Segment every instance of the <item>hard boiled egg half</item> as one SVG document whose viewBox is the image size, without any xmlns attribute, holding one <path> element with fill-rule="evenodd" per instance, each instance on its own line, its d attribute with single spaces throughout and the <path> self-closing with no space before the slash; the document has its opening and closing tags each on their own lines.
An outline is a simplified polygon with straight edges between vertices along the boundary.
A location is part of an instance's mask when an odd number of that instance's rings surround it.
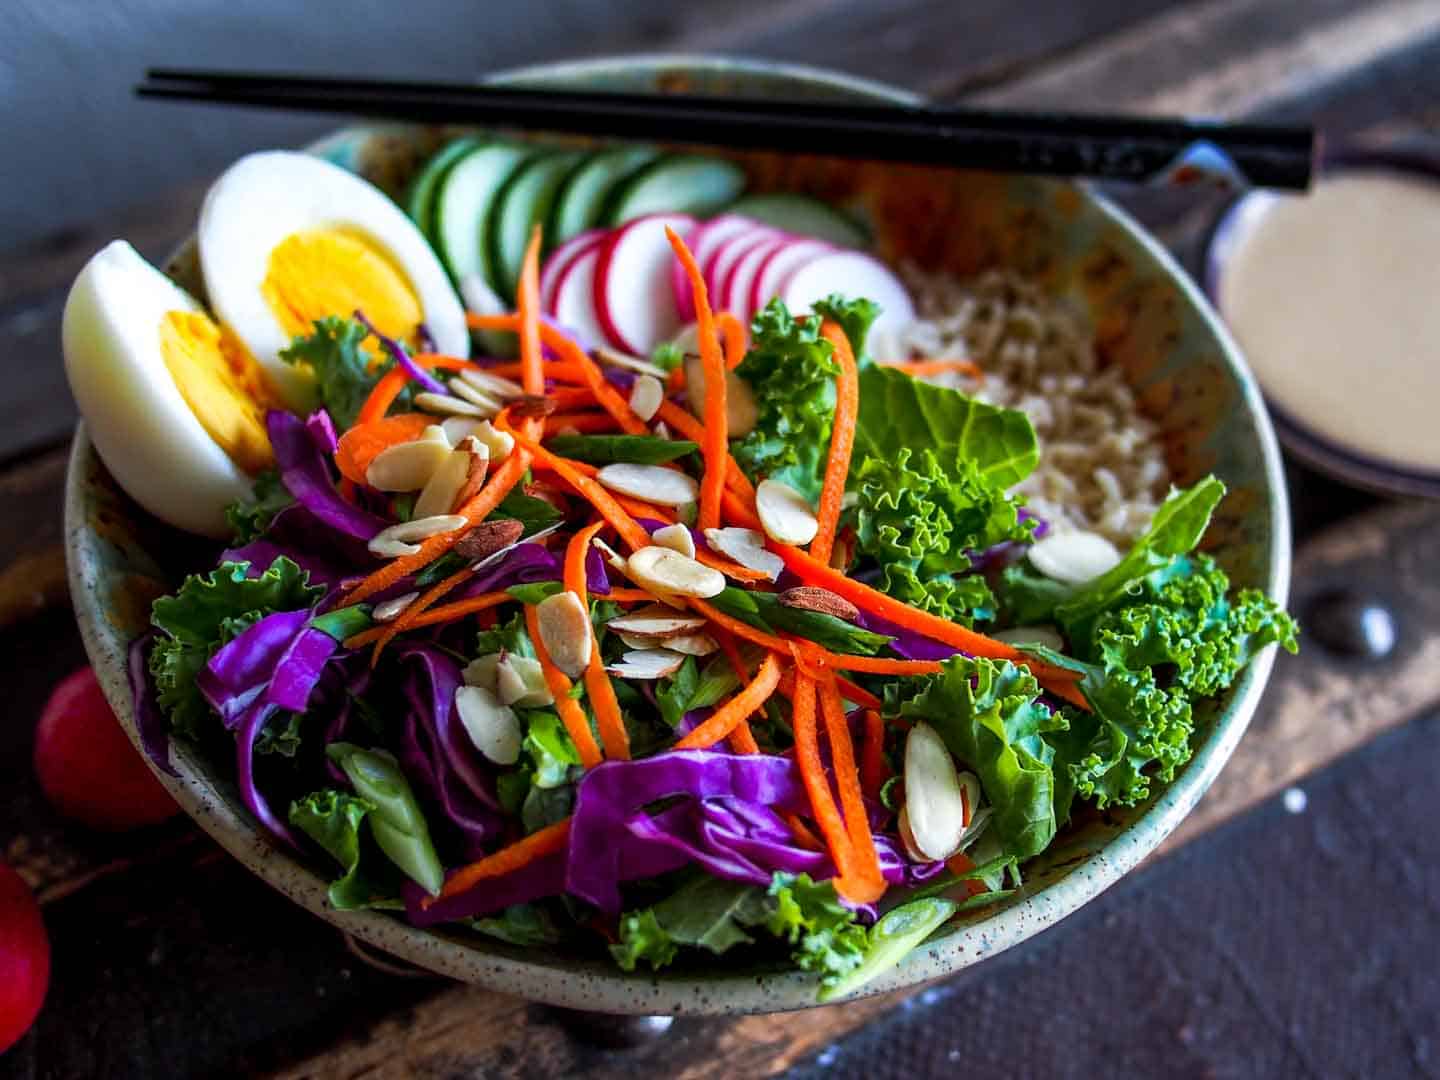
<svg viewBox="0 0 1440 1080">
<path fill-rule="evenodd" d="M 98 453 L 122 487 L 150 512 L 181 529 L 216 536 L 228 535 L 224 507 L 250 492 L 250 475 L 273 463 L 263 417 L 270 395 L 261 372 L 235 338 L 222 330 L 190 295 L 143 259 L 127 242 L 115 241 L 91 258 L 73 284 L 63 312 L 62 337 L 67 377 Z"/>
<path fill-rule="evenodd" d="M 382 192 L 363 179 L 323 159 L 296 152 L 276 151 L 251 154 L 234 163 L 211 187 L 204 202 L 196 235 L 208 301 L 221 322 L 239 337 L 292 409 L 313 405 L 309 373 L 281 361 L 278 354 L 298 336 L 313 334 L 313 322 L 330 314 L 347 318 L 360 309 L 380 332 L 412 345 L 422 322 L 440 353 L 468 356 L 469 337 L 461 304 L 436 256 L 414 223 Z"/>
</svg>

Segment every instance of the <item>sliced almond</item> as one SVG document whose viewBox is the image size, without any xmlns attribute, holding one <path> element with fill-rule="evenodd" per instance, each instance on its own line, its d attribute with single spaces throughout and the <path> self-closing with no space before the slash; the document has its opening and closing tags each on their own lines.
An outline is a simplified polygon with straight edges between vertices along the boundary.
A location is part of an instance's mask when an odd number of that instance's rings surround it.
<svg viewBox="0 0 1440 1080">
<path fill-rule="evenodd" d="M 493 692 L 480 686 L 463 685 L 455 691 L 455 706 L 462 725 L 478 751 L 490 761 L 502 765 L 513 765 L 518 761 L 523 740 L 519 722 L 513 710 L 500 702 Z"/>
<path fill-rule="evenodd" d="M 800 586 L 783 591 L 779 594 L 778 601 L 783 606 L 822 613 L 850 622 L 855 621 L 859 616 L 859 610 L 854 604 L 830 590 L 814 586 Z"/>
<path fill-rule="evenodd" d="M 442 428 L 452 446 L 458 446 L 468 437 L 474 437 L 487 448 L 491 462 L 498 463 L 507 457 L 513 448 L 514 442 L 513 436 L 496 430 L 489 420 L 477 420 L 465 417 L 451 417 L 442 422 Z"/>
<path fill-rule="evenodd" d="M 686 655 L 666 649 L 643 649 L 624 652 L 621 662 L 609 665 L 606 669 L 610 674 L 625 678 L 644 680 L 654 680 L 667 677 L 674 674 L 684 662 Z"/>
<path fill-rule="evenodd" d="M 414 405 L 423 411 L 443 416 L 459 416 L 483 418 L 495 415 L 495 412 L 489 411 L 458 397 L 426 391 L 414 396 Z"/>
<path fill-rule="evenodd" d="M 589 664 L 592 652 L 593 634 L 588 611 L 577 595 L 567 590 L 555 594 L 542 601 L 536 608 L 539 635 L 546 651 L 557 668 L 572 679 L 581 675 Z"/>
<path fill-rule="evenodd" d="M 410 556 L 420 553 L 421 545 L 380 538 L 378 535 L 367 543 L 367 548 L 371 554 L 383 558 L 397 558 Z"/>
<path fill-rule="evenodd" d="M 607 628 L 638 638 L 655 640 L 699 630 L 705 626 L 707 620 L 701 616 L 685 613 L 679 613 L 663 605 L 646 605 L 648 606 L 610 620 L 606 624 Z"/>
<path fill-rule="evenodd" d="M 414 505 L 414 516 L 420 518 L 450 513 L 476 462 L 476 448 L 484 457 L 484 464 L 488 466 L 488 451 L 472 436 L 461 446 L 456 448 L 433 474 L 422 490 Z"/>
<path fill-rule="evenodd" d="M 660 644 L 662 648 L 692 656 L 701 657 L 709 656 L 718 650 L 718 643 L 708 635 L 701 633 L 690 633 L 664 639 Z"/>
<path fill-rule="evenodd" d="M 373 609 L 371 617 L 376 622 L 383 623 L 393 621 L 409 607 L 419 595 L 418 591 L 412 591 L 377 604 Z"/>
<path fill-rule="evenodd" d="M 1122 556 L 1110 541 L 1097 534 L 1077 530 L 1054 533 L 1034 543 L 1026 552 L 1030 562 L 1044 575 L 1060 582 L 1075 585 L 1084 584 L 1102 575 L 1118 564 Z"/>
<path fill-rule="evenodd" d="M 666 379 L 668 374 L 665 370 L 641 358 L 607 347 L 602 346 L 595 349 L 594 355 L 601 363 L 621 368 L 662 380 Z"/>
<path fill-rule="evenodd" d="M 661 466 L 620 463 L 603 466 L 598 472 L 595 478 L 608 489 L 652 504 L 677 507 L 695 500 L 699 490 L 697 482 L 687 474 Z"/>
<path fill-rule="evenodd" d="M 776 580 L 784 567 L 783 559 L 765 548 L 765 536 L 756 530 L 738 527 L 708 528 L 704 532 L 707 543 L 712 549 L 744 567 L 766 574 L 771 581 Z"/>
<path fill-rule="evenodd" d="M 377 454 L 368 467 L 366 473 L 366 481 L 371 487 L 388 492 L 420 491 L 450 455 L 451 445 L 442 428 L 435 424 L 426 428 L 420 438 L 391 446 Z"/>
<path fill-rule="evenodd" d="M 1064 650 L 1064 640 L 1054 627 L 1039 625 L 1037 626 L 1023 626 L 991 632 L 989 636 L 996 640 L 1015 646 L 1036 645 L 1059 651 Z"/>
<path fill-rule="evenodd" d="M 627 572 L 629 577 L 644 588 L 676 596 L 707 598 L 717 595 L 725 589 L 726 582 L 723 574 L 673 550 L 659 545 L 649 545 L 634 552 L 627 561 Z"/>
<path fill-rule="evenodd" d="M 907 809 L 902 805 L 897 816 L 897 832 L 902 845 L 908 857 L 915 862 L 929 862 L 934 861 L 918 848 L 910 826 Z"/>
<path fill-rule="evenodd" d="M 607 543 L 597 536 L 592 539 L 592 545 L 600 551 L 606 563 L 612 568 L 623 574 L 628 572 L 627 560 Z"/>
<path fill-rule="evenodd" d="M 830 567 L 845 572 L 848 568 L 854 553 L 854 533 L 847 527 L 838 534 L 833 545 L 829 562 Z"/>
<path fill-rule="evenodd" d="M 651 534 L 651 538 L 654 543 L 670 548 L 690 558 L 695 558 L 696 549 L 693 536 L 688 527 L 680 523 L 676 523 L 662 528 Z"/>
<path fill-rule="evenodd" d="M 465 417 L 450 417 L 443 420 L 440 425 L 449 442 L 452 447 L 459 446 L 465 438 L 474 436 L 478 431 L 481 425 L 489 422 Z"/>
<path fill-rule="evenodd" d="M 452 497 L 450 511 L 457 512 L 477 494 L 483 486 L 488 474 L 489 466 L 489 452 L 484 443 L 474 436 L 468 436 L 457 449 L 469 453 L 468 468 L 464 481 Z"/>
<path fill-rule="evenodd" d="M 373 554 L 382 555 L 391 553 L 395 545 L 412 545 L 435 536 L 451 532 L 468 524 L 468 519 L 460 515 L 445 515 L 430 516 L 396 524 L 382 530 L 367 544 L 368 548 Z M 415 548 L 403 554 L 415 554 L 419 549 Z"/>
<path fill-rule="evenodd" d="M 466 380 L 455 378 L 449 382 L 449 389 L 453 395 L 473 405 L 489 417 L 497 415 L 503 406 L 502 402 L 497 398 L 471 385 Z"/>
<path fill-rule="evenodd" d="M 753 430 L 758 419 L 758 409 L 753 392 L 748 382 L 732 370 L 726 373 L 726 414 L 728 435 L 732 438 L 742 437 Z M 703 420 L 705 397 L 705 379 L 702 361 L 698 355 L 687 354 L 685 365 L 687 402 L 692 413 Z"/>
<path fill-rule="evenodd" d="M 993 817 L 994 809 L 990 806 L 983 806 L 973 814 L 960 843 L 960 850 L 966 849 L 982 836 Z"/>
<path fill-rule="evenodd" d="M 669 428 L 662 420 L 653 426 L 652 431 L 655 437 L 668 441 L 672 441 L 673 437 Z"/>
<path fill-rule="evenodd" d="M 493 398 L 503 401 L 509 401 L 518 398 L 524 394 L 523 386 L 510 379 L 487 372 L 466 368 L 460 371 L 457 377 L 473 388 Z"/>
<path fill-rule="evenodd" d="M 965 832 L 966 820 L 964 797 L 954 761 L 946 745 L 934 729 L 922 721 L 915 724 L 907 735 L 904 759 L 905 816 L 916 850 L 930 860 L 946 859 L 956 851 Z"/>
<path fill-rule="evenodd" d="M 518 418 L 535 418 L 547 416 L 555 412 L 559 404 L 552 398 L 541 395 L 523 394 L 511 403 L 511 413 Z"/>
<path fill-rule="evenodd" d="M 502 704 L 524 707 L 539 707 L 553 704 L 554 699 L 545 680 L 542 667 L 538 660 L 513 654 L 507 654 L 499 658 L 496 667 L 496 693 Z"/>
<path fill-rule="evenodd" d="M 504 658 L 502 653 L 497 652 L 481 656 L 470 662 L 462 671 L 462 680 L 467 685 L 482 687 L 493 692 L 497 692 L 498 682 L 497 676 L 498 664 Z"/>
<path fill-rule="evenodd" d="M 756 488 L 756 511 L 765 533 L 776 542 L 792 545 L 804 545 L 813 540 L 818 530 L 818 522 L 814 511 L 800 493 L 780 481 L 765 479 Z"/>
<path fill-rule="evenodd" d="M 512 519 L 485 520 L 467 532 L 455 545 L 454 549 L 462 558 L 479 561 L 515 544 L 523 534 L 524 526 L 522 522 Z"/>
<path fill-rule="evenodd" d="M 637 377 L 631 391 L 629 401 L 630 407 L 640 419 L 648 423 L 655 416 L 664 400 L 664 387 L 659 378 L 646 374 Z"/>
</svg>

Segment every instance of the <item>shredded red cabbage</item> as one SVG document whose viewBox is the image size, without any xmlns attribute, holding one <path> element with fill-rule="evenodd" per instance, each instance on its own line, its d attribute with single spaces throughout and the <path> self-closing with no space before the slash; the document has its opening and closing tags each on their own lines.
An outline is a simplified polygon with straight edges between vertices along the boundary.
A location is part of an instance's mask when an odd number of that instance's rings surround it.
<svg viewBox="0 0 1440 1080">
<path fill-rule="evenodd" d="M 179 774 L 171 762 L 169 753 L 170 745 L 166 720 L 161 712 L 149 679 L 147 657 L 155 636 L 152 630 L 132 641 L 127 654 L 127 671 L 137 730 L 147 757 L 162 771 L 177 778 Z"/>
<path fill-rule="evenodd" d="M 334 487 L 327 455 L 319 449 L 302 420 L 280 409 L 267 412 L 266 426 L 283 484 L 289 492 L 319 520 L 337 532 L 368 541 L 389 523 L 383 519 L 360 509 L 345 500 Z"/>
<path fill-rule="evenodd" d="M 431 392 L 449 396 L 447 388 L 438 380 L 416 364 L 402 345 L 396 340 L 381 333 L 368 319 L 359 308 L 353 314 L 354 319 L 366 328 L 411 380 L 416 382 Z"/>
</svg>

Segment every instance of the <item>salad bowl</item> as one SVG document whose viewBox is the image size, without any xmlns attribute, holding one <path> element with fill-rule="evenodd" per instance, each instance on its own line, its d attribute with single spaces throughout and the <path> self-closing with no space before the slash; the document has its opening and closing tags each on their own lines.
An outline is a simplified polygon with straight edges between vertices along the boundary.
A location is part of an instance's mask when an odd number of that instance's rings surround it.
<svg viewBox="0 0 1440 1080">
<path fill-rule="evenodd" d="M 1068 303 L 1092 329 L 1102 357 L 1120 368 L 1162 430 L 1165 453 L 1176 483 L 1187 484 L 1213 470 L 1230 488 L 1207 533 L 1207 548 L 1237 585 L 1260 590 L 1283 604 L 1290 579 L 1290 528 L 1279 454 L 1261 397 L 1239 351 L 1197 288 L 1158 243 L 1116 207 L 1083 187 L 1040 179 L 764 154 L 737 155 L 758 188 L 799 190 L 853 206 L 870 222 L 880 257 L 968 275 L 996 267 L 1020 271 Z M 707 970 L 679 965 L 658 974 L 618 971 L 604 961 L 548 948 L 526 948 L 407 925 L 384 912 L 334 910 L 327 901 L 328 873 L 272 843 L 244 809 L 237 791 L 196 752 L 177 744 L 171 752 L 177 776 L 159 776 L 187 813 L 242 863 L 296 903 L 381 950 L 456 979 L 564 1007 L 619 1013 L 714 1014 L 791 1010 L 815 1004 L 814 978 L 778 968 Z M 995 905 L 968 913 L 859 992 L 872 995 L 952 974 L 1031 937 L 1089 902 L 1152 852 L 1192 809 L 1234 750 L 1259 702 L 1274 656 L 1267 649 L 1227 691 L 1201 708 L 1189 764 L 1136 807 L 1085 814 L 1065 828 L 1047 851 L 1026 865 L 1025 887 Z M 156 522 L 126 498 L 99 460 L 82 424 L 74 440 L 66 491 L 66 540 L 72 598 L 87 650 L 108 699 L 133 742 L 140 746 L 127 677 L 127 648 L 148 627 L 150 603 L 214 554 L 208 547 Z M 892 88 L 809 69 L 715 58 L 658 55 L 521 69 L 499 78 L 516 85 L 645 91 L 670 90 L 794 99 L 909 100 Z M 394 192 L 443 135 L 439 132 L 387 125 L 344 129 L 308 148 Z M 170 274 L 202 296 L 192 244 L 171 260 Z"/>
</svg>

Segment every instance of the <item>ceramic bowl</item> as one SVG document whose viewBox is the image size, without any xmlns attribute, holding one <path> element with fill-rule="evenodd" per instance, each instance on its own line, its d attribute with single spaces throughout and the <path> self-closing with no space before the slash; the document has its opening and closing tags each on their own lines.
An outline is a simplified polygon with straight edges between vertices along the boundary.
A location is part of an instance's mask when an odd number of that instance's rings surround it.
<svg viewBox="0 0 1440 1080">
<path fill-rule="evenodd" d="M 1214 470 L 1231 486 L 1209 534 L 1216 554 L 1238 585 L 1258 587 L 1283 602 L 1289 585 L 1290 531 L 1278 451 L 1258 390 L 1238 350 L 1202 296 L 1161 246 L 1114 206 L 1081 187 L 1048 180 L 767 154 L 738 154 L 756 187 L 803 190 L 849 205 L 873 224 L 880 254 L 967 274 L 1006 265 L 1038 279 L 1089 318 L 1105 361 L 1121 367 L 1161 426 L 1173 474 L 1183 484 Z M 192 818 L 255 873 L 310 911 L 391 954 L 461 980 L 556 1005 L 621 1013 L 713 1014 L 797 1009 L 815 1003 L 813 978 L 781 969 L 680 968 L 660 974 L 624 974 L 601 958 L 508 946 L 481 938 L 413 929 L 387 914 L 335 912 L 325 903 L 329 867 L 301 860 L 271 844 L 246 814 L 235 790 L 183 744 L 173 752 L 179 778 L 161 778 Z M 1024 890 L 1004 903 L 968 916 L 861 991 L 870 995 L 935 979 L 986 959 L 1049 927 L 1098 895 L 1152 851 L 1190 811 L 1235 748 L 1259 700 L 1273 658 L 1266 652 L 1221 699 L 1201 710 L 1193 758 L 1176 779 L 1136 808 L 1091 816 L 1063 832 L 1048 852 L 1028 865 Z M 149 601 L 172 588 L 185 572 L 210 565 L 214 555 L 147 517 L 120 492 L 94 453 L 82 425 L 75 436 L 66 497 L 66 537 L 74 605 L 88 652 L 111 703 L 136 741 L 125 673 L 126 645 L 147 626 Z M 642 91 L 673 90 L 780 98 L 904 100 L 899 91 L 814 70 L 711 58 L 634 57 L 528 69 L 504 77 L 515 84 Z M 393 189 L 444 133 L 387 126 L 347 128 L 310 148 Z M 199 293 L 192 259 L 183 250 L 170 269 Z"/>
</svg>

